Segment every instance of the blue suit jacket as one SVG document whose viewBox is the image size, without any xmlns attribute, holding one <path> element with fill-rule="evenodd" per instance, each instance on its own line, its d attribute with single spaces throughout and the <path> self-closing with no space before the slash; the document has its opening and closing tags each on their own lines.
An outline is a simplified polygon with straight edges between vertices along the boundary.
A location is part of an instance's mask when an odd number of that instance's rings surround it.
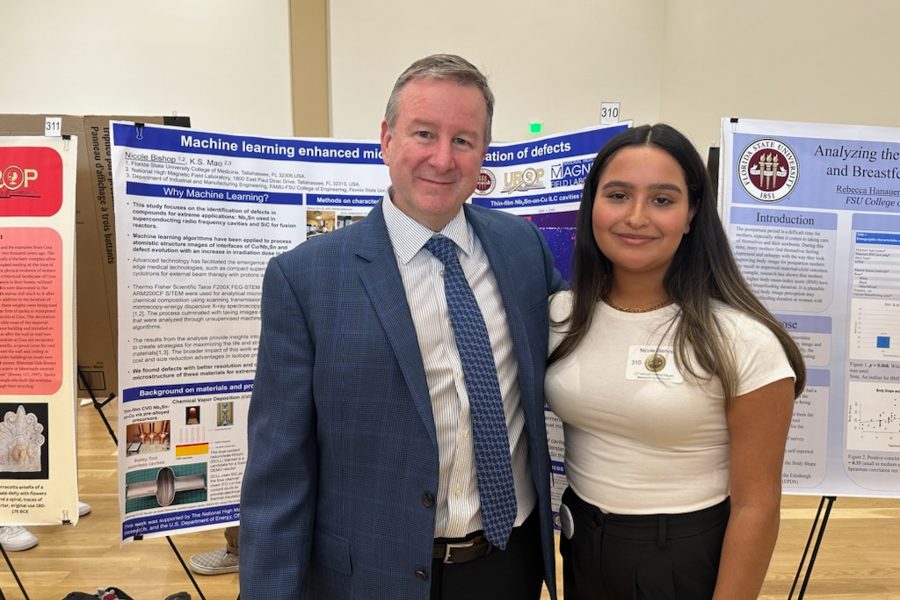
<svg viewBox="0 0 900 600">
<path fill-rule="evenodd" d="M 422 497 L 438 495 L 438 451 L 430 398 L 414 326 L 380 204 L 364 220 L 343 229 L 313 238 L 269 262 L 263 285 L 261 338 L 248 426 L 249 448 L 241 499 L 240 579 L 242 600 L 290 598 L 424 600 L 429 597 L 430 579 L 417 576 L 418 569 L 430 572 L 436 509 Z M 550 471 L 544 420 L 543 382 L 548 342 L 548 296 L 561 285 L 544 238 L 531 223 L 519 217 L 465 205 L 466 215 L 488 256 L 503 299 L 517 360 L 533 481 L 538 497 L 546 581 L 555 596 L 555 565 L 549 489 Z"/>
</svg>

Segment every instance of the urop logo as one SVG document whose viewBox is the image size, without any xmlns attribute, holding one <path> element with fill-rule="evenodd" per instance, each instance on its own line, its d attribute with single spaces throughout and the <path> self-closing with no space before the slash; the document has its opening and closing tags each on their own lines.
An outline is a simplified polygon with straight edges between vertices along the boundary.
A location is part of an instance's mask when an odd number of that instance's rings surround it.
<svg viewBox="0 0 900 600">
<path fill-rule="evenodd" d="M 529 167 L 522 171 L 517 171 L 506 173 L 504 178 L 505 182 L 505 186 L 500 193 L 512 193 L 545 188 L 543 181 L 544 169 Z"/>
<path fill-rule="evenodd" d="M 63 163 L 61 154 L 55 148 L 40 146 L 0 146 L 0 217 L 31 216 L 35 217 L 55 215 L 62 205 L 63 187 Z"/>
<path fill-rule="evenodd" d="M 11 192 L 17 191 L 21 188 L 28 188 L 30 183 L 38 179 L 38 173 L 37 169 L 24 169 L 16 165 L 10 165 L 0 171 L 0 190 L 7 190 Z"/>
</svg>

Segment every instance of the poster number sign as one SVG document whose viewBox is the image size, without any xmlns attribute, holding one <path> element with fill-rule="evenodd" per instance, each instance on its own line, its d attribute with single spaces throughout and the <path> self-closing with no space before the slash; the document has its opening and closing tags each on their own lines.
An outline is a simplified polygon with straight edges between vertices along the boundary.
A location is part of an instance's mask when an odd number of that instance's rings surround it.
<svg viewBox="0 0 900 600">
<path fill-rule="evenodd" d="M 600 125 L 611 125 L 619 123 L 620 106 L 620 102 L 602 102 L 600 109 Z"/>
<path fill-rule="evenodd" d="M 61 136 L 62 126 L 61 117 L 45 117 L 45 128 L 44 135 L 46 136 L 57 137 Z"/>
</svg>

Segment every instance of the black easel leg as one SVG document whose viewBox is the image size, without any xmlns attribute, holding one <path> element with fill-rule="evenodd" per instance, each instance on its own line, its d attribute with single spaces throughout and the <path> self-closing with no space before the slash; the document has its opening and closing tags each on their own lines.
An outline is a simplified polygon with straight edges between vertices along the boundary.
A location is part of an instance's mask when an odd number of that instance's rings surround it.
<svg viewBox="0 0 900 600">
<path fill-rule="evenodd" d="M 78 369 L 78 375 L 81 382 L 84 387 L 89 393 L 93 406 L 97 411 L 101 418 L 109 434 L 113 440 L 116 446 L 118 446 L 117 438 L 112 427 L 111 426 L 102 409 L 108 403 L 115 398 L 115 394 L 110 392 L 109 396 L 102 402 L 98 401 L 93 390 L 89 385 L 81 369 Z"/>
<path fill-rule="evenodd" d="M 190 579 L 201 600 L 206 600 L 206 599 L 196 581 L 188 566 L 184 561 L 173 541 L 170 536 L 166 536 L 166 538 L 181 564 L 183 569 Z"/>
<path fill-rule="evenodd" d="M 0 550 L 11 572 L 23 595 L 25 600 L 30 600 L 30 599 L 14 567 L 13 566 L 5 549 L 0 544 Z M 5 596 L 3 594 L 1 589 L 0 591 L 0 600 L 5 600 Z"/>
<path fill-rule="evenodd" d="M 836 496 L 825 496 L 820 499 L 820 503 L 814 520 L 811 528 L 809 536 L 787 600 L 791 600 L 805 562 L 811 544 L 814 536 L 817 536 L 810 559 L 798 597 L 798 600 L 802 600 L 804 596 L 815 562 L 820 545 L 823 538 L 832 506 L 836 499 Z M 819 525 L 819 519 L 826 502 L 827 503 L 820 527 Z M 816 535 L 817 525 L 818 527 L 818 534 Z"/>
<path fill-rule="evenodd" d="M 102 411 L 102 407 L 116 395 L 112 394 L 102 403 L 98 402 L 92 389 L 88 386 L 87 381 L 81 369 L 78 369 L 78 375 L 82 384 L 89 393 L 91 397 L 93 406 L 98 410 L 105 425 L 116 446 L 118 446 L 116 437 L 107 419 Z M 28 595 L 5 549 L 0 544 L 0 550 L 7 564 L 23 595 L 25 600 L 30 600 Z M 2 590 L 0 590 L 0 600 L 5 600 Z"/>
<path fill-rule="evenodd" d="M 102 403 L 97 400 L 93 390 L 88 385 L 86 379 L 81 370 L 79 369 L 78 374 L 82 384 L 89 393 L 94 407 L 100 416 L 115 446 L 118 448 L 118 440 L 111 426 L 102 409 L 108 403 L 115 398 L 115 394 L 110 394 Z M 170 536 L 166 536 L 167 541 L 178 559 L 184 571 L 188 576 L 199 596 L 201 600 L 206 600 L 204 595 L 188 566 L 187 566 Z M 0 592 L 0 600 L 5 600 L 2 596 L 2 592 Z M 25 600 L 30 600 L 26 595 Z"/>
</svg>

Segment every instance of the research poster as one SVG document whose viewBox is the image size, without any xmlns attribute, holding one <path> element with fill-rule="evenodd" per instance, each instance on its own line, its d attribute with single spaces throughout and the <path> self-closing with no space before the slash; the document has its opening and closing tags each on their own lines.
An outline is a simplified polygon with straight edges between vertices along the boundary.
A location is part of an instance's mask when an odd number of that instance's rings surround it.
<svg viewBox="0 0 900 600">
<path fill-rule="evenodd" d="M 521 142 L 492 145 L 486 157 L 472 201 L 474 204 L 517 214 L 532 221 L 541 231 L 554 255 L 556 267 L 568 282 L 571 275 L 571 261 L 582 188 L 598 150 L 610 139 L 630 126 L 630 121 L 615 125 L 578 131 Z M 545 419 L 551 462 L 551 496 L 555 527 L 559 529 L 558 508 L 567 485 L 564 460 L 564 438 L 562 421 L 549 409 L 545 407 Z"/>
<path fill-rule="evenodd" d="M 116 122 L 112 124 L 112 159 L 117 233 L 120 379 L 122 407 L 119 413 L 120 500 L 123 540 L 217 527 L 239 521 L 239 494 L 246 454 L 246 421 L 254 374 L 259 327 L 259 304 L 262 278 L 268 259 L 315 235 L 351 224 L 380 199 L 387 177 L 376 142 L 263 138 Z"/>
<path fill-rule="evenodd" d="M 75 185 L 77 138 L 0 137 L 0 525 L 29 525 L 74 523 L 78 522 L 75 429 L 75 334 L 74 315 Z"/>
<path fill-rule="evenodd" d="M 119 413 L 119 483 L 123 541 L 219 527 L 239 522 L 239 494 L 246 454 L 246 422 L 255 369 L 261 282 L 268 259 L 312 237 L 347 226 L 364 217 L 382 197 L 389 180 L 378 142 L 328 139 L 262 138 L 121 122 L 112 123 L 112 152 L 118 260 L 119 352 L 122 408 Z M 472 202 L 532 219 L 547 236 L 563 271 L 567 271 L 581 186 L 594 155 L 605 141 L 626 125 L 567 133 L 518 143 L 492 144 Z M 561 454 L 555 464 L 562 468 Z"/>
<path fill-rule="evenodd" d="M 738 263 L 754 291 L 789 331 L 802 350 L 808 370 L 807 390 L 796 400 L 783 469 L 783 487 L 788 494 L 900 497 L 900 129 L 735 119 L 724 121 L 721 170 L 723 215 Z"/>
<path fill-rule="evenodd" d="M 519 215 L 530 220 L 541 230 L 555 258 L 557 267 L 565 279 L 569 279 L 576 220 L 584 180 L 599 149 L 610 139 L 630 126 L 630 121 L 619 124 L 591 128 L 519 142 L 492 144 L 486 156 L 477 186 L 472 199 L 474 204 Z"/>
</svg>

